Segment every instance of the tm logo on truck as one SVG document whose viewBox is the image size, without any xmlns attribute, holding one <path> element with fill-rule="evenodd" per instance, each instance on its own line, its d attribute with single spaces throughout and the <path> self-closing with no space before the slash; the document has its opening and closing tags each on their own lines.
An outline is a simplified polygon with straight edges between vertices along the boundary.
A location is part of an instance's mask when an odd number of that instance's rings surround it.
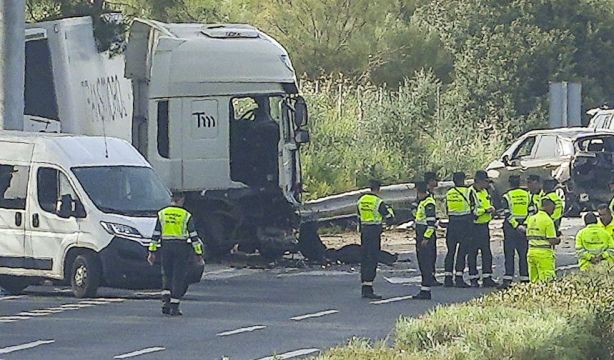
<svg viewBox="0 0 614 360">
<path fill-rule="evenodd" d="M 216 127 L 216 120 L 213 116 L 209 115 L 205 112 L 195 112 L 191 115 L 195 116 L 197 123 L 197 127 L 200 128 L 202 127 L 207 128 L 212 128 Z"/>
</svg>

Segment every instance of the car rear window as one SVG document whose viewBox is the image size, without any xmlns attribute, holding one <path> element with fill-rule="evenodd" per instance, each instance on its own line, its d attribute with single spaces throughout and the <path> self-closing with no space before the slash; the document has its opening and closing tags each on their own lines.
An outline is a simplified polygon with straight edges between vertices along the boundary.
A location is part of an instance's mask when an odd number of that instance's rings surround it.
<svg viewBox="0 0 614 360">
<path fill-rule="evenodd" d="M 600 136 L 596 137 L 592 137 L 586 138 L 581 139 L 576 142 L 577 146 L 580 151 L 593 152 L 614 152 L 614 136 Z"/>
</svg>

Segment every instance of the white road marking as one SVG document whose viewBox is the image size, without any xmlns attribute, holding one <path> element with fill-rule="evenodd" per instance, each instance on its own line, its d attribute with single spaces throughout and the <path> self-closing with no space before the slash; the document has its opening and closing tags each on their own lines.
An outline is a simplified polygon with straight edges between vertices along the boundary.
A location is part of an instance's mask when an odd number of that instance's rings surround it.
<svg viewBox="0 0 614 360">
<path fill-rule="evenodd" d="M 404 296 L 400 297 L 397 297 L 386 299 L 375 301 L 374 301 L 370 303 L 376 305 L 385 304 L 401 301 L 408 300 L 412 298 L 412 296 Z"/>
<path fill-rule="evenodd" d="M 26 316 L 2 316 L 1 318 L 0 316 L 0 320 L 6 320 L 10 321 L 25 320 L 29 319 L 32 317 Z"/>
<path fill-rule="evenodd" d="M 30 310 L 30 312 L 39 313 L 44 313 L 49 314 L 60 313 L 66 310 L 65 308 L 48 308 L 48 309 Z"/>
<path fill-rule="evenodd" d="M 109 301 L 103 300 L 105 301 L 95 300 L 86 300 L 84 301 L 80 301 L 79 304 L 83 304 L 98 305 L 105 305 L 110 303 Z"/>
<path fill-rule="evenodd" d="M 289 352 L 282 354 L 272 356 L 263 358 L 258 360 L 286 360 L 294 358 L 301 356 L 311 355 L 320 352 L 320 349 L 312 348 L 308 348 L 310 349 L 301 349 Z"/>
<path fill-rule="evenodd" d="M 44 316 L 51 315 L 51 313 L 31 312 L 21 312 L 16 315 L 18 316 L 30 316 L 34 317 L 39 316 Z"/>
<path fill-rule="evenodd" d="M 311 318 L 315 318 L 333 314 L 338 313 L 338 310 L 325 310 L 327 311 L 323 311 L 315 313 L 292 317 L 291 320 L 298 321 L 299 321 Z"/>
<path fill-rule="evenodd" d="M 280 274 L 276 276 L 280 278 L 286 277 L 307 276 L 328 276 L 351 275 L 356 275 L 358 272 L 353 272 L 333 270 L 318 270 L 314 271 L 309 271 L 290 273 Z"/>
<path fill-rule="evenodd" d="M 150 347 L 152 348 L 147 348 L 140 350 L 128 353 L 115 356 L 114 355 L 114 359 L 123 359 L 133 357 L 150 353 L 162 351 L 167 350 L 163 347 Z"/>
<path fill-rule="evenodd" d="M 247 332 L 251 332 L 264 329 L 267 326 L 257 325 L 259 326 L 254 326 L 237 329 L 235 330 L 218 333 L 217 336 L 222 336 L 220 337 L 234 335 Z"/>
<path fill-rule="evenodd" d="M 263 270 L 251 269 L 225 269 L 221 270 L 215 271 L 203 274 L 202 279 L 211 280 L 221 280 L 228 279 L 236 277 L 248 275 L 260 272 Z"/>
<path fill-rule="evenodd" d="M 19 295 L 17 296 L 6 296 L 0 297 L 0 301 L 7 300 L 13 300 L 18 299 L 24 297 L 23 295 Z"/>
<path fill-rule="evenodd" d="M 81 308 L 92 307 L 96 305 L 90 304 L 85 304 L 77 303 L 75 304 L 66 304 L 59 306 L 62 308 L 77 308 L 77 309 Z"/>
<path fill-rule="evenodd" d="M 36 341 L 24 344 L 6 347 L 4 348 L 0 348 L 0 354 L 6 354 L 11 353 L 17 351 L 33 348 L 41 345 L 54 343 L 56 341 L 54 340 L 39 340 L 37 341 Z"/>
</svg>

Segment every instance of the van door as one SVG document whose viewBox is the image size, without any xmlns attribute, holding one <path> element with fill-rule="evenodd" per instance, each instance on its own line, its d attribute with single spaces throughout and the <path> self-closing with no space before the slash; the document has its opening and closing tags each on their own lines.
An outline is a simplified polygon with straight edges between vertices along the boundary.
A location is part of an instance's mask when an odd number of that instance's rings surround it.
<svg viewBox="0 0 614 360">
<path fill-rule="evenodd" d="M 26 260 L 25 226 L 26 206 L 28 195 L 28 185 L 30 169 L 29 161 L 33 150 L 33 145 L 24 143 L 0 142 L 0 268 L 18 269 L 27 267 Z"/>
<path fill-rule="evenodd" d="M 45 165 L 34 165 L 33 170 L 35 175 L 33 188 L 35 196 L 31 196 L 28 211 L 29 217 L 26 228 L 26 235 L 33 258 L 44 264 L 44 270 L 49 271 L 48 276 L 59 278 L 63 277 L 63 257 L 67 248 L 77 243 L 79 236 L 80 228 L 78 220 L 73 217 L 66 219 L 60 217 L 56 214 L 58 201 L 65 195 L 70 195 L 73 200 L 79 199 L 67 175 L 56 167 Z"/>
</svg>

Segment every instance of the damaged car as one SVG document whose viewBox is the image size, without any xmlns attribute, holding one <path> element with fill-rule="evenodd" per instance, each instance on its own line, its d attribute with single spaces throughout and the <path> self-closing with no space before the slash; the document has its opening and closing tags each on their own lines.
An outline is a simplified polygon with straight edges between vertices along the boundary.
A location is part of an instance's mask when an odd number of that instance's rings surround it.
<svg viewBox="0 0 614 360">
<path fill-rule="evenodd" d="M 493 181 L 495 195 L 497 199 L 509 189 L 508 181 L 509 175 L 520 175 L 524 183 L 529 175 L 538 175 L 543 179 L 556 179 L 559 185 L 556 191 L 565 196 L 566 216 L 577 216 L 581 211 L 594 209 L 601 203 L 608 203 L 611 197 L 608 186 L 608 181 L 614 169 L 614 131 L 602 129 L 580 128 L 562 128 L 556 129 L 530 131 L 523 135 L 508 148 L 499 159 L 488 165 L 487 170 Z"/>
</svg>

